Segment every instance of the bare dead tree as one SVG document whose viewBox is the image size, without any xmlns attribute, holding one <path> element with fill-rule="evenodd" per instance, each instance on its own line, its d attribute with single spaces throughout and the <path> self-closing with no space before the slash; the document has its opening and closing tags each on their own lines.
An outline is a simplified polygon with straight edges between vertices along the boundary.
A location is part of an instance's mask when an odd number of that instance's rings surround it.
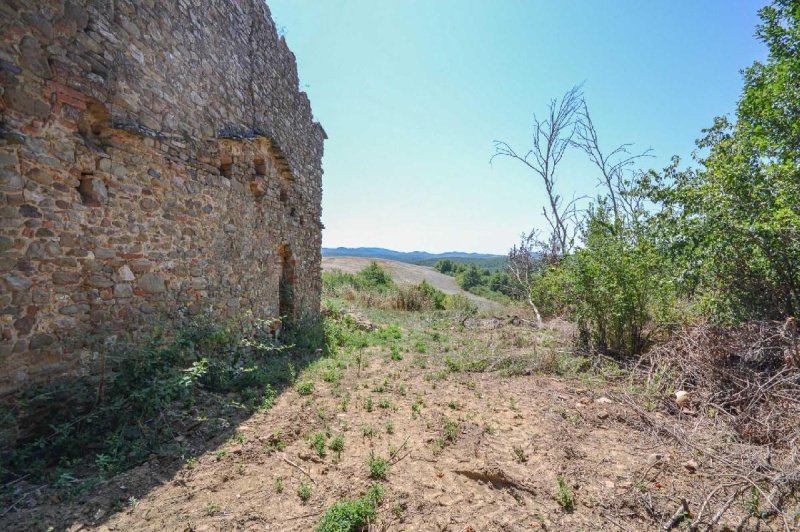
<svg viewBox="0 0 800 532">
<path fill-rule="evenodd" d="M 517 296 L 526 300 L 532 309 L 538 326 L 542 326 L 542 319 L 538 308 L 532 296 L 531 289 L 533 277 L 542 269 L 545 264 L 542 251 L 547 249 L 549 243 L 540 240 L 538 231 L 534 229 L 529 233 L 523 233 L 520 238 L 520 243 L 513 246 L 508 255 L 507 268 L 513 279 L 512 286 Z"/>
<path fill-rule="evenodd" d="M 543 181 L 548 197 L 549 208 L 543 206 L 543 213 L 552 230 L 552 240 L 558 254 L 562 256 L 568 253 L 572 245 L 572 237 L 574 229 L 577 197 L 565 204 L 556 190 L 556 170 L 566 151 L 573 143 L 573 138 L 580 124 L 579 114 L 584 105 L 581 85 L 576 85 L 559 98 L 550 101 L 546 118 L 542 119 L 534 115 L 533 147 L 523 156 L 517 153 L 507 142 L 494 140 L 495 152 L 491 160 L 501 156 L 515 159 L 533 170 Z"/>
<path fill-rule="evenodd" d="M 609 152 L 605 152 L 601 149 L 598 135 L 586 103 L 583 99 L 580 108 L 577 112 L 578 125 L 575 130 L 574 145 L 584 151 L 590 160 L 598 169 L 600 173 L 599 184 L 607 189 L 616 220 L 624 214 L 631 216 L 641 207 L 641 198 L 631 194 L 630 185 L 631 180 L 626 178 L 626 175 L 634 173 L 637 160 L 644 157 L 653 157 L 650 149 L 638 154 L 632 154 L 628 149 L 633 145 L 629 143 L 620 145 Z"/>
</svg>

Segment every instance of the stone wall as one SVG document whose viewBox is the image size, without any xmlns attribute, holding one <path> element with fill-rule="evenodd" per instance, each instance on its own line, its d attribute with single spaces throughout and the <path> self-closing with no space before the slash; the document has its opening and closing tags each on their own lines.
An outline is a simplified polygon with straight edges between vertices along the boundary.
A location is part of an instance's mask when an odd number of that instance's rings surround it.
<svg viewBox="0 0 800 532">
<path fill-rule="evenodd" d="M 211 310 L 222 317 L 252 312 L 258 317 L 318 312 L 320 291 L 321 161 L 325 131 L 314 121 L 306 94 L 299 91 L 295 59 L 277 33 L 266 4 L 258 0 L 5 0 L 0 6 L 0 220 L 0 396 L 32 382 L 91 371 L 95 356 L 90 348 L 94 340 L 141 330 L 148 319 L 166 309 Z"/>
</svg>

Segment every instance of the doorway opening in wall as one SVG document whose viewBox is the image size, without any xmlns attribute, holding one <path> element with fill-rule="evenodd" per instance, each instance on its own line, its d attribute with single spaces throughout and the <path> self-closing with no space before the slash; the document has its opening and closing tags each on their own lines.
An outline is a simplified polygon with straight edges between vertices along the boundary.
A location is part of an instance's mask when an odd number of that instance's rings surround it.
<svg viewBox="0 0 800 532">
<path fill-rule="evenodd" d="M 295 272 L 295 262 L 289 245 L 284 243 L 279 246 L 279 255 L 281 259 L 281 272 L 279 284 L 279 314 L 285 325 L 291 322 L 295 315 L 295 299 L 294 294 Z"/>
</svg>

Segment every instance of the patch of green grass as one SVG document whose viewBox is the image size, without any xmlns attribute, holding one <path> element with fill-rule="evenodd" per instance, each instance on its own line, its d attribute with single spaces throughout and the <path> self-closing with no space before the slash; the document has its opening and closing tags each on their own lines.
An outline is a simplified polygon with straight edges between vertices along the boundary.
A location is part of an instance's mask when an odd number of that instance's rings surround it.
<svg viewBox="0 0 800 532">
<path fill-rule="evenodd" d="M 328 445 L 329 449 L 336 453 L 337 457 L 341 456 L 342 451 L 344 450 L 344 434 L 338 434 L 332 438 Z"/>
<path fill-rule="evenodd" d="M 385 429 L 388 435 L 389 434 L 393 434 L 394 432 L 394 424 L 392 420 L 388 420 L 385 425 Z"/>
<path fill-rule="evenodd" d="M 418 399 L 413 402 L 411 406 L 412 412 L 412 418 L 415 419 L 420 413 L 423 405 L 422 400 Z"/>
<path fill-rule="evenodd" d="M 573 491 L 571 486 L 566 477 L 562 475 L 558 475 L 556 479 L 557 483 L 557 487 L 556 500 L 561 507 L 566 511 L 573 511 L 575 502 Z"/>
<path fill-rule="evenodd" d="M 327 435 L 323 432 L 318 432 L 313 435 L 311 439 L 311 444 L 317 454 L 321 458 L 325 458 L 326 454 Z"/>
<path fill-rule="evenodd" d="M 397 346 L 392 346 L 391 348 L 390 355 L 390 359 L 394 361 L 399 361 L 403 360 L 403 356 L 401 355 Z"/>
<path fill-rule="evenodd" d="M 373 400 L 371 397 L 369 397 L 365 399 L 364 403 L 364 407 L 367 412 L 372 412 L 374 407 Z"/>
<path fill-rule="evenodd" d="M 339 501 L 329 508 L 315 528 L 315 532 L 358 532 L 364 530 L 368 523 L 373 522 L 376 518 L 376 508 L 381 505 L 384 497 L 384 487 L 377 483 L 373 483 L 363 497 L 353 500 L 345 499 Z"/>
<path fill-rule="evenodd" d="M 276 481 L 275 482 L 275 489 L 276 493 L 281 494 L 284 490 L 284 486 L 283 477 L 277 477 Z"/>
<path fill-rule="evenodd" d="M 302 396 L 306 396 L 312 394 L 314 390 L 314 383 L 310 381 L 300 381 L 295 384 L 295 390 L 298 394 Z"/>
<path fill-rule="evenodd" d="M 389 409 L 393 407 L 392 402 L 387 398 L 381 398 L 378 404 L 379 407 L 383 409 Z"/>
<path fill-rule="evenodd" d="M 455 442 L 457 438 L 459 430 L 459 425 L 457 421 L 446 418 L 443 423 L 442 428 L 444 439 L 449 442 Z"/>
<path fill-rule="evenodd" d="M 361 432 L 363 437 L 366 437 L 371 438 L 375 435 L 375 431 L 373 427 L 371 425 L 365 424 L 361 426 Z"/>
<path fill-rule="evenodd" d="M 312 488 L 310 484 L 306 481 L 302 481 L 299 486 L 297 494 L 303 503 L 305 503 L 311 498 L 312 494 Z"/>
<path fill-rule="evenodd" d="M 387 460 L 380 457 L 375 456 L 374 452 L 371 452 L 367 462 L 370 478 L 382 480 L 386 478 L 388 472 L 389 464 Z"/>
<path fill-rule="evenodd" d="M 385 377 L 381 384 L 376 385 L 372 390 L 376 393 L 383 393 L 390 389 L 390 383 L 388 377 Z"/>
</svg>

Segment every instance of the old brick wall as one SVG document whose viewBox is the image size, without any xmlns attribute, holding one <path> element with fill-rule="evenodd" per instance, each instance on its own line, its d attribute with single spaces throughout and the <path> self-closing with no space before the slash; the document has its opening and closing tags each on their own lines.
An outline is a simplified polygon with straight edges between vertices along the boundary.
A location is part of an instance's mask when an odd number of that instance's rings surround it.
<svg viewBox="0 0 800 532">
<path fill-rule="evenodd" d="M 320 305 L 321 161 L 325 133 L 313 118 L 308 98 L 299 90 L 295 58 L 278 35 L 267 6 L 260 0 L 5 0 L 0 5 L 0 221 L 0 395 L 35 381 L 92 370 L 95 355 L 89 347 L 95 339 L 140 330 L 147 319 L 167 309 L 184 308 L 194 312 L 209 309 L 223 317 L 251 312 L 264 318 L 284 313 L 316 313 Z M 291 298 L 280 296 L 282 283 L 292 284 Z"/>
</svg>

